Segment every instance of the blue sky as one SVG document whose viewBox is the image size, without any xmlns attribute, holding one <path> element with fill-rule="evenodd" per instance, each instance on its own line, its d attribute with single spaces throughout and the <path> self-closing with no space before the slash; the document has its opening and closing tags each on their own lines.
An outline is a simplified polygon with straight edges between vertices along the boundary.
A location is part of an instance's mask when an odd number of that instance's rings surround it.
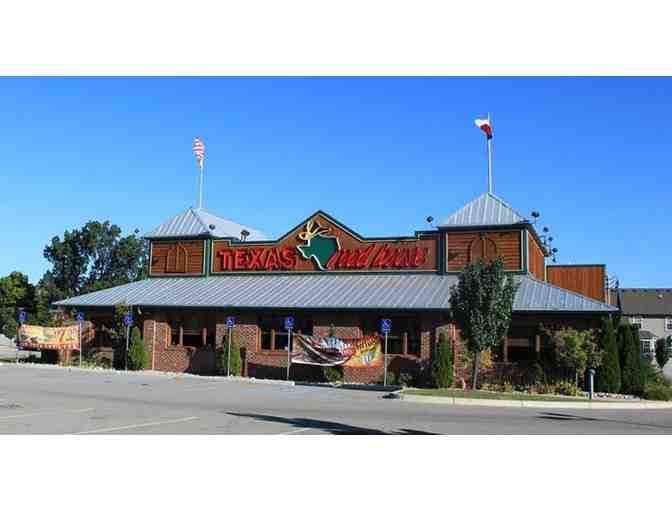
<svg viewBox="0 0 672 510">
<path fill-rule="evenodd" d="M 0 214 L 3 219 L 0 276 L 19 269 L 36 282 L 48 267 L 41 252 L 51 238 L 90 220 L 110 220 L 129 232 L 136 228 L 144 233 L 197 202 L 197 168 L 190 148 L 193 136 L 201 136 L 206 145 L 204 206 L 216 214 L 262 230 L 275 238 L 320 208 L 365 236 L 403 235 L 425 227 L 428 214 L 440 220 L 487 189 L 487 172 L 484 138 L 472 121 L 491 111 L 494 129 L 494 192 L 527 217 L 532 209 L 541 211 L 539 226 L 549 226 L 559 251 L 559 263 L 606 263 L 608 274 L 619 278 L 621 286 L 672 287 L 670 264 L 670 182 L 672 154 L 668 123 L 672 115 L 672 78 L 31 78 L 0 78 L 1 190 Z"/>
</svg>

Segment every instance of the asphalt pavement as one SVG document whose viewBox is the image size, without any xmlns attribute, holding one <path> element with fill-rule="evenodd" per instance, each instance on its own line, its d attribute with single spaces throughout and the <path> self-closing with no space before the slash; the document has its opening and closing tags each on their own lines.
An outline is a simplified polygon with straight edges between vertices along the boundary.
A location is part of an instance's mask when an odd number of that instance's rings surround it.
<svg viewBox="0 0 672 510">
<path fill-rule="evenodd" d="M 414 403 L 384 398 L 385 392 L 303 385 L 290 386 L 190 377 L 106 371 L 81 371 L 58 368 L 0 363 L 0 434 L 284 434 L 301 435 L 326 434 L 672 434 L 672 410 L 579 410 L 479 407 Z"/>
</svg>

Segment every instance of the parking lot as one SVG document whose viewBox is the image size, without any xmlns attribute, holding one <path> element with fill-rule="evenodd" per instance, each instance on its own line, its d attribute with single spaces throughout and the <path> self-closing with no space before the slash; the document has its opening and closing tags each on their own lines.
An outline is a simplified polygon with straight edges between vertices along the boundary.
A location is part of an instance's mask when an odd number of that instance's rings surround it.
<svg viewBox="0 0 672 510">
<path fill-rule="evenodd" d="M 672 434 L 672 412 L 668 410 L 591 411 L 453 406 L 413 403 L 383 398 L 384 392 L 344 389 L 307 385 L 293 386 L 145 373 L 119 373 L 112 371 L 82 371 L 61 368 L 0 363 L 0 434 L 7 434 L 397 434 Z"/>
</svg>

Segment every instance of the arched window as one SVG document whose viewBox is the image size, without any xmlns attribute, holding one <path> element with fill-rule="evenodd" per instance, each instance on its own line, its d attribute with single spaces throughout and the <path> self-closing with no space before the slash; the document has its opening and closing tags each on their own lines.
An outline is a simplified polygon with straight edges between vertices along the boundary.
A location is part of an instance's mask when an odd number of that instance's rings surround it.
<svg viewBox="0 0 672 510">
<path fill-rule="evenodd" d="M 165 273 L 186 273 L 188 266 L 188 253 L 186 248 L 183 244 L 178 242 L 169 249 L 166 258 L 166 264 Z"/>
<path fill-rule="evenodd" d="M 485 234 L 482 233 L 470 243 L 469 252 L 469 262 L 473 263 L 478 260 L 482 260 L 487 263 L 493 261 L 498 255 L 497 244 Z"/>
</svg>

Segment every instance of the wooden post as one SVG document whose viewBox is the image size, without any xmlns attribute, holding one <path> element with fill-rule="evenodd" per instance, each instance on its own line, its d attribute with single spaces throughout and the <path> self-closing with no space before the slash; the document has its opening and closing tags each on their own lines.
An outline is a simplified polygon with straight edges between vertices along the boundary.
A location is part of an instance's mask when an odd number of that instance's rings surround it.
<svg viewBox="0 0 672 510">
<path fill-rule="evenodd" d="M 535 337 L 535 356 L 537 360 L 541 360 L 541 337 L 538 333 Z"/>
<path fill-rule="evenodd" d="M 203 327 L 202 330 L 202 343 L 204 347 L 206 346 L 207 342 L 207 327 Z"/>
<path fill-rule="evenodd" d="M 179 332 L 179 346 L 183 346 L 183 327 L 184 326 L 180 325 Z"/>
<path fill-rule="evenodd" d="M 508 337 L 505 336 L 503 340 L 503 347 L 502 345 L 503 351 L 503 360 L 505 363 L 508 362 Z"/>
</svg>

